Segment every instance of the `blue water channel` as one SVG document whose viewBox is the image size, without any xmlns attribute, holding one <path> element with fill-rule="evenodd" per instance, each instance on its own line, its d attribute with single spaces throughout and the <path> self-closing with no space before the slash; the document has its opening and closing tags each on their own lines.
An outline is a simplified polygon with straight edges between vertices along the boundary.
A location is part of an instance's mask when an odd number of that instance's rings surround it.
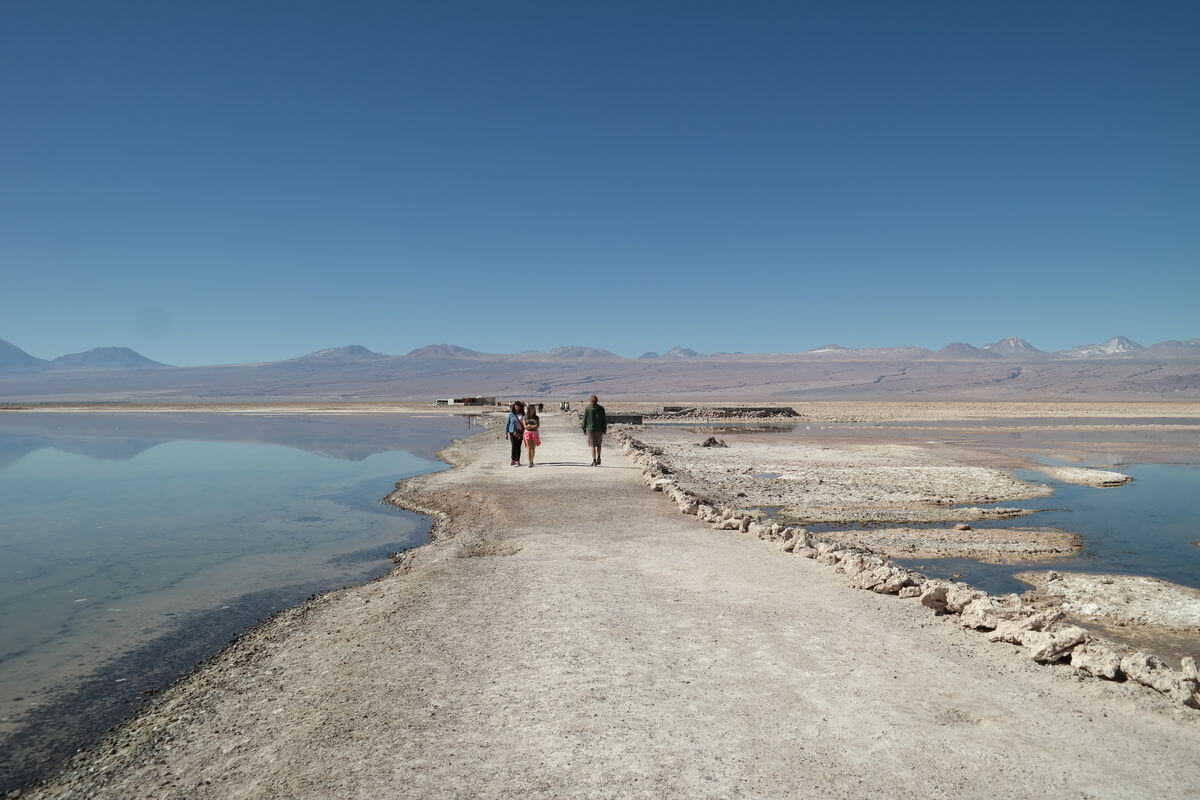
<svg viewBox="0 0 1200 800">
<path fill-rule="evenodd" d="M 433 453 L 457 437 L 476 432 L 463 419 L 445 415 L 301 415 L 0 413 L 0 724 L 0 791 L 26 783 L 54 766 L 60 758 L 138 708 L 140 703 L 266 615 L 300 602 L 313 593 L 367 580 L 390 569 L 388 554 L 427 542 L 429 520 L 379 502 L 400 478 L 447 468 Z"/>
<path fill-rule="evenodd" d="M 966 582 L 993 593 L 1022 592 L 1030 586 L 1012 577 L 1015 572 L 1044 569 L 1146 575 L 1189 586 L 1200 587 L 1200 495 L 1200 464 L 1142 464 L 1121 466 L 1120 471 L 1134 477 L 1133 483 L 1111 488 L 1087 487 L 1048 480 L 1040 472 L 1017 470 L 1013 475 L 1022 480 L 1050 485 L 1055 491 L 1053 496 L 995 505 L 1042 509 L 1036 514 L 1009 520 L 971 523 L 977 528 L 1026 526 L 1056 528 L 1083 535 L 1084 549 L 1076 556 L 1010 565 L 983 564 L 969 559 L 935 559 L 901 560 L 904 564 L 922 567 L 925 573 L 944 577 L 959 574 Z"/>
</svg>

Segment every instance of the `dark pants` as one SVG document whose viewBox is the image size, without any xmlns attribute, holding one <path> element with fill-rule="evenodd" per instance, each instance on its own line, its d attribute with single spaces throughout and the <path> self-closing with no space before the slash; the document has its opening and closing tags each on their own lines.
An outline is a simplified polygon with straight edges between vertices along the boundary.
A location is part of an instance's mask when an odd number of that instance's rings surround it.
<svg viewBox="0 0 1200 800">
<path fill-rule="evenodd" d="M 519 461 L 521 456 L 522 442 L 522 436 L 519 434 L 511 434 L 511 461 Z"/>
</svg>

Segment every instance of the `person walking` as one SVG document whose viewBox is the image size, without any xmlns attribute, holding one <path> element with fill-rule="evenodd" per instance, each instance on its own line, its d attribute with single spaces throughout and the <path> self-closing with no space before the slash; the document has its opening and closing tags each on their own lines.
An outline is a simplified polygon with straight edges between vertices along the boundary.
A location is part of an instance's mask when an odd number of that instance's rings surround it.
<svg viewBox="0 0 1200 800">
<path fill-rule="evenodd" d="M 521 448 L 525 426 L 524 405 L 520 400 L 511 404 L 506 426 L 506 438 L 510 439 L 511 449 L 511 466 L 518 466 L 520 462 Z"/>
<path fill-rule="evenodd" d="M 601 449 L 603 436 L 607 429 L 607 423 L 605 410 L 603 406 L 599 405 L 597 396 L 593 395 L 589 398 L 589 405 L 585 407 L 582 420 L 582 428 L 587 437 L 592 454 L 592 466 L 601 466 Z"/>
<path fill-rule="evenodd" d="M 524 443 L 527 451 L 528 465 L 531 468 L 535 466 L 534 462 L 536 449 L 541 443 L 539 432 L 540 422 L 538 411 L 540 404 L 529 404 L 524 420 Z"/>
</svg>

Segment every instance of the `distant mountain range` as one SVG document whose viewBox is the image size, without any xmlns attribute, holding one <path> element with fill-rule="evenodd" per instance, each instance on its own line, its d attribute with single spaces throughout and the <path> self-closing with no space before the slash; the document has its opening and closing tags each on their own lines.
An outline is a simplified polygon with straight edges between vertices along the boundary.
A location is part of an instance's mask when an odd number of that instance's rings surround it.
<svg viewBox="0 0 1200 800">
<path fill-rule="evenodd" d="M 703 355 L 692 349 L 681 347 L 673 347 L 660 356 L 658 353 L 651 351 L 644 353 L 637 358 L 641 359 L 673 358 L 677 359 L 701 357 Z"/>
<path fill-rule="evenodd" d="M 126 347 L 100 347 L 79 353 L 68 354 L 49 360 L 33 357 L 18 347 L 4 340 L 0 340 L 0 372 L 25 372 L 47 370 L 117 370 L 165 368 L 169 366 L 152 360 Z"/>
<path fill-rule="evenodd" d="M 920 399 L 990 398 L 1081 399 L 1159 398 L 1200 399 L 1200 339 L 1163 341 L 1144 348 L 1124 336 L 1055 353 L 1044 352 L 1017 336 L 978 347 L 957 341 L 935 351 L 918 347 L 850 348 L 831 343 L 803 352 L 705 354 L 681 346 L 628 359 L 603 349 L 575 345 L 511 354 L 482 352 L 451 344 L 431 344 L 400 355 L 386 355 L 356 344 L 329 348 L 285 360 L 266 363 L 169 368 L 126 348 L 101 348 L 48 360 L 36 358 L 8 342 L 0 341 L 0 401 L 209 400 L 421 398 L 465 394 L 534 397 L 605 395 L 623 397 L 838 399 L 873 398 Z"/>
<path fill-rule="evenodd" d="M 431 344 L 411 351 L 402 356 L 393 356 L 373 351 L 361 345 L 349 345 L 324 349 L 286 360 L 260 365 L 282 368 L 315 367 L 373 362 L 400 358 L 411 360 L 537 361 L 632 360 L 756 359 L 766 356 L 820 357 L 827 360 L 842 358 L 892 360 L 921 359 L 946 360 L 991 360 L 1094 359 L 1142 357 L 1163 360 L 1200 360 L 1200 339 L 1166 341 L 1145 347 L 1124 336 L 1116 336 L 1100 344 L 1087 344 L 1055 352 L 1042 351 L 1023 338 L 1010 337 L 978 347 L 962 342 L 954 342 L 936 351 L 918 347 L 849 348 L 836 344 L 827 344 L 803 352 L 758 354 L 730 353 L 703 354 L 687 347 L 674 347 L 661 354 L 649 351 L 631 360 L 607 350 L 576 345 L 556 347 L 548 351 L 526 351 L 515 354 L 486 353 L 451 344 Z M 0 340 L 0 373 L 70 370 L 137 370 L 170 368 L 125 347 L 101 347 L 48 360 L 37 358 L 7 341 Z"/>
</svg>

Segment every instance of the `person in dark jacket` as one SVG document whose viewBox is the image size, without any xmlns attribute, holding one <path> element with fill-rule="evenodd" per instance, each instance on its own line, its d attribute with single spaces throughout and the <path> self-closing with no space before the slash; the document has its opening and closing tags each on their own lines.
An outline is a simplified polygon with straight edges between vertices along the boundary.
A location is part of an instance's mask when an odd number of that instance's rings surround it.
<svg viewBox="0 0 1200 800">
<path fill-rule="evenodd" d="M 597 396 L 593 395 L 589 398 L 589 404 L 584 410 L 582 422 L 582 428 L 587 437 L 592 453 L 592 466 L 601 466 L 601 456 L 602 438 L 607 429 L 607 423 L 605 410 L 603 406 L 599 405 Z"/>
<path fill-rule="evenodd" d="M 511 449 L 511 466 L 518 466 L 520 462 L 522 443 L 525 428 L 524 423 L 524 404 L 520 401 L 516 401 L 510 407 L 510 412 L 507 418 L 506 431 L 506 438 L 510 439 Z"/>
</svg>

